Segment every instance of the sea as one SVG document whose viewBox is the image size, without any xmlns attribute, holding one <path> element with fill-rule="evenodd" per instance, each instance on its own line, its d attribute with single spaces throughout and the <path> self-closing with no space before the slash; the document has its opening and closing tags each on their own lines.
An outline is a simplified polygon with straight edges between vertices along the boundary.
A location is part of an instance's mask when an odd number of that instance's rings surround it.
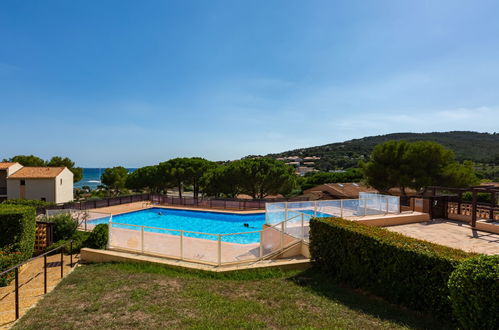
<svg viewBox="0 0 499 330">
<path fill-rule="evenodd" d="M 75 183 L 74 186 L 76 188 L 82 188 L 83 186 L 87 186 L 91 188 L 93 190 L 97 188 L 101 183 L 100 179 L 102 174 L 106 168 L 83 168 L 83 177 L 80 181 Z M 128 172 L 132 172 L 137 169 L 135 168 L 126 168 L 130 171 Z"/>
</svg>

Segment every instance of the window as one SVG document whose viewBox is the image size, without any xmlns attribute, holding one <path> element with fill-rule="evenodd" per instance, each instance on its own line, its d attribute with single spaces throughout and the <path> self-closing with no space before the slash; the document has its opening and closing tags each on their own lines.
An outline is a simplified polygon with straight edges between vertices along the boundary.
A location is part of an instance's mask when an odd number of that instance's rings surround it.
<svg viewBox="0 0 499 330">
<path fill-rule="evenodd" d="M 25 186 L 25 180 L 20 180 L 20 184 L 21 186 Z"/>
<path fill-rule="evenodd" d="M 42 196 L 41 201 L 46 202 L 46 198 L 44 196 L 43 198 Z"/>
<path fill-rule="evenodd" d="M 60 184 L 61 186 L 63 181 L 61 177 L 60 182 Z"/>
</svg>

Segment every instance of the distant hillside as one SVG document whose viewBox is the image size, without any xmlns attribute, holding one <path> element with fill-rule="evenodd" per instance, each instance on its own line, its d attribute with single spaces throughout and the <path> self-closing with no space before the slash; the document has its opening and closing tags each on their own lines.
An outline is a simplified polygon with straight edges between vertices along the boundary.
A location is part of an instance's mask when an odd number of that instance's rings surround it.
<svg viewBox="0 0 499 330">
<path fill-rule="evenodd" d="M 399 140 L 403 139 L 407 141 L 433 141 L 441 144 L 455 151 L 456 157 L 459 161 L 470 160 L 481 163 L 492 163 L 499 164 L 499 133 L 482 133 L 466 131 L 453 131 L 451 132 L 417 133 L 396 133 L 384 135 L 366 137 L 342 142 L 313 147 L 292 150 L 276 154 L 270 154 L 269 157 L 281 157 L 298 156 L 302 157 L 313 156 L 318 156 L 322 159 L 316 162 L 316 168 L 323 170 L 328 170 L 340 168 L 347 168 L 356 166 L 359 160 L 368 158 L 373 149 L 376 145 L 389 140 Z"/>
</svg>

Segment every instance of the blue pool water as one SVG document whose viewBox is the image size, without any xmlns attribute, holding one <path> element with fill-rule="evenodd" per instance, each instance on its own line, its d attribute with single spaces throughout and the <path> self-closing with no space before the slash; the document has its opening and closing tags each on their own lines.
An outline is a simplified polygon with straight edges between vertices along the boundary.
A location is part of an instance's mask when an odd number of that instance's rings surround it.
<svg viewBox="0 0 499 330">
<path fill-rule="evenodd" d="M 248 214 L 246 215 L 226 213 L 195 211 L 180 210 L 161 208 L 150 208 L 150 209 L 138 211 L 112 216 L 113 227 L 118 227 L 137 230 L 141 227 L 121 225 L 126 224 L 153 227 L 157 228 L 144 228 L 145 231 L 174 235 L 180 235 L 180 233 L 175 231 L 170 231 L 158 228 L 163 228 L 217 234 L 241 233 L 261 230 L 265 221 L 265 213 Z M 238 235 L 222 236 L 222 241 L 243 244 L 259 242 L 260 238 L 259 232 L 250 234 Z M 189 233 L 183 233 L 187 237 L 194 237 L 214 240 L 218 240 L 218 236 Z M 92 224 L 107 223 L 109 218 L 104 218 L 91 221 Z M 248 227 L 243 225 L 248 223 Z"/>
<path fill-rule="evenodd" d="M 315 215 L 313 210 L 301 210 L 300 212 L 311 216 L 314 217 L 334 217 L 334 215 L 329 214 L 317 211 L 318 212 L 315 212 Z"/>
</svg>

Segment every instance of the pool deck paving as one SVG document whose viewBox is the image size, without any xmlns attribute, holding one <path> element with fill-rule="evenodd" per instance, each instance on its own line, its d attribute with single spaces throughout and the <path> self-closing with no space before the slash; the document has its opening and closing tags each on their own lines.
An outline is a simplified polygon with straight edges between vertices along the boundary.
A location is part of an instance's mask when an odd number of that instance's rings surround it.
<svg viewBox="0 0 499 330">
<path fill-rule="evenodd" d="M 89 209 L 90 212 L 105 213 L 115 215 L 130 212 L 151 208 L 162 208 L 182 210 L 198 211 L 211 212 L 230 213 L 243 214 L 249 214 L 262 213 L 266 211 L 262 209 L 254 210 L 245 210 L 245 211 L 234 209 L 226 209 L 206 208 L 202 208 L 190 206 L 166 205 L 147 202 L 141 201 L 143 202 L 137 202 L 105 207 L 93 209 Z"/>
<path fill-rule="evenodd" d="M 462 222 L 444 219 L 438 219 L 431 221 L 387 227 L 388 230 L 400 233 L 407 236 L 428 241 L 442 245 L 470 252 L 480 253 L 490 255 L 499 254 L 499 234 L 490 233 L 474 229 L 466 223 Z"/>
<path fill-rule="evenodd" d="M 19 316 L 22 317 L 28 309 L 34 306 L 44 295 L 44 258 L 42 257 L 30 261 L 21 268 L 19 272 Z M 15 282 L 13 279 L 7 287 L 0 287 L 0 329 L 8 329 L 15 323 Z M 60 254 L 56 254 L 47 257 L 47 293 L 53 290 L 61 280 Z M 73 270 L 70 265 L 70 255 L 63 255 L 63 275 L 65 276 Z M 79 260 L 79 255 L 73 255 L 73 264 Z"/>
</svg>

